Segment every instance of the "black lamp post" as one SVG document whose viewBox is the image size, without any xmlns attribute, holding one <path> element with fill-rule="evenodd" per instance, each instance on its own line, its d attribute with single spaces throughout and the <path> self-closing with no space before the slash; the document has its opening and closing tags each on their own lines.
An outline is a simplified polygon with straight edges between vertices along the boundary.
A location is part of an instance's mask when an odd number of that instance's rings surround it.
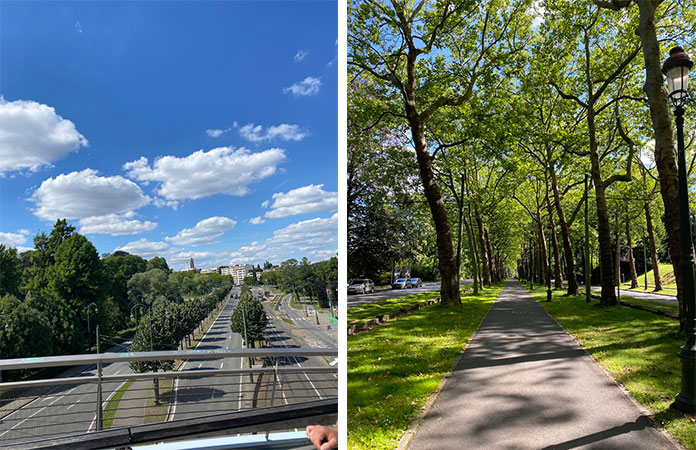
<svg viewBox="0 0 696 450">
<path fill-rule="evenodd" d="M 550 223 L 547 227 L 548 227 L 549 231 L 549 237 L 547 240 L 547 253 L 548 257 L 547 290 L 547 295 L 546 302 L 552 302 L 551 281 L 552 274 L 551 263 L 552 263 L 551 258 L 551 250 L 549 240 L 551 236 L 552 230 Z"/>
<path fill-rule="evenodd" d="M 692 413 L 696 412 L 696 319 L 694 314 L 696 307 L 696 283 L 694 271 L 693 248 L 689 215 L 688 192 L 683 133 L 684 113 L 683 105 L 688 96 L 687 88 L 689 71 L 694 63 L 681 47 L 677 46 L 670 50 L 670 55 L 664 63 L 662 69 L 663 74 L 667 76 L 669 92 L 669 98 L 673 101 L 678 143 L 678 191 L 680 230 L 680 268 L 683 285 L 683 332 L 686 336 L 687 341 L 678 354 L 680 358 L 682 367 L 682 379 L 680 392 L 671 406 L 680 411 Z"/>
</svg>

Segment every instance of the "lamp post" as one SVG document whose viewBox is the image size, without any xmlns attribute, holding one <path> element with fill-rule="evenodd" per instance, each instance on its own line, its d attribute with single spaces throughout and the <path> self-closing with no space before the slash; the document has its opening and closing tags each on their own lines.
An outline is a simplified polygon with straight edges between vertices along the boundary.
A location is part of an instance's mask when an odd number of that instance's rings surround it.
<svg viewBox="0 0 696 450">
<path fill-rule="evenodd" d="M 696 282 L 694 272 L 693 247 L 689 214 L 688 192 L 683 134 L 684 112 L 684 103 L 688 96 L 687 88 L 689 71 L 694 63 L 681 47 L 677 46 L 670 50 L 670 55 L 663 64 L 662 71 L 668 80 L 669 97 L 674 104 L 675 121 L 677 130 L 678 152 L 678 191 L 680 238 L 680 269 L 682 281 L 683 303 L 683 332 L 686 336 L 687 340 L 686 344 L 680 348 L 678 355 L 681 361 L 682 369 L 681 389 L 671 407 L 684 412 L 692 413 L 696 412 L 696 319 L 694 314 L 696 307 Z"/>
<path fill-rule="evenodd" d="M 87 312 L 88 332 L 88 342 L 90 349 L 91 347 L 91 337 L 90 318 L 90 309 L 93 305 L 96 313 L 98 313 L 98 309 L 97 304 L 93 302 L 88 305 Z"/>
<path fill-rule="evenodd" d="M 548 267 L 547 286 L 547 295 L 546 302 L 552 302 L 551 281 L 552 274 L 551 263 L 551 250 L 549 240 L 551 235 L 552 229 L 550 223 L 547 227 L 549 230 L 549 237 L 545 240 L 547 240 Z"/>
</svg>

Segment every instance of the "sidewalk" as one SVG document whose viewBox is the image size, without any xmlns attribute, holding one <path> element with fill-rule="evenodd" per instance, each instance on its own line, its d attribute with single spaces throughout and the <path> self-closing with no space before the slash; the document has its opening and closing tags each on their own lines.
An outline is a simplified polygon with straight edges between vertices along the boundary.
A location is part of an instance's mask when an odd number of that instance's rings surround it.
<svg viewBox="0 0 696 450">
<path fill-rule="evenodd" d="M 659 432 L 651 427 L 651 423 L 607 376 L 517 282 L 509 282 L 474 336 L 458 365 L 424 419 L 408 448 L 413 449 L 619 449 L 652 450 L 677 448 Z"/>
</svg>

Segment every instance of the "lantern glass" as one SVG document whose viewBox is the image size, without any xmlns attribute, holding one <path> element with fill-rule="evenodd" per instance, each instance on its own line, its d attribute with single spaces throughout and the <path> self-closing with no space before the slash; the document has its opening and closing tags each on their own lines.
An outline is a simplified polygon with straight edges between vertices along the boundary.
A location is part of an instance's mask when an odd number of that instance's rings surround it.
<svg viewBox="0 0 696 450">
<path fill-rule="evenodd" d="M 681 101 L 687 97 L 687 89 L 689 74 L 689 68 L 684 65 L 679 65 L 670 69 L 667 74 L 668 87 L 671 99 L 676 102 Z"/>
</svg>

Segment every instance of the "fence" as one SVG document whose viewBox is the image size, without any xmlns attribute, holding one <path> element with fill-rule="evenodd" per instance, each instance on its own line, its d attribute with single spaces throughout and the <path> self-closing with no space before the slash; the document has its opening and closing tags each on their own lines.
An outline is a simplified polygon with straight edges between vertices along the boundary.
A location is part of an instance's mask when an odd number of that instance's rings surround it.
<svg viewBox="0 0 696 450">
<path fill-rule="evenodd" d="M 15 445 L 48 438 L 75 435 L 83 439 L 86 433 L 102 430 L 113 430 L 159 424 L 162 430 L 173 432 L 183 429 L 180 421 L 196 420 L 213 415 L 257 411 L 266 408 L 296 407 L 322 401 L 322 406 L 337 405 L 337 368 L 329 366 L 326 358 L 336 358 L 336 348 L 264 348 L 258 349 L 165 351 L 155 352 L 117 353 L 0 360 L 0 370 L 29 369 L 62 366 L 76 366 L 59 378 L 0 384 L 4 404 L 0 409 L 0 445 Z M 179 370 L 166 372 L 132 373 L 128 364 L 135 361 L 157 361 L 175 360 Z"/>
</svg>

